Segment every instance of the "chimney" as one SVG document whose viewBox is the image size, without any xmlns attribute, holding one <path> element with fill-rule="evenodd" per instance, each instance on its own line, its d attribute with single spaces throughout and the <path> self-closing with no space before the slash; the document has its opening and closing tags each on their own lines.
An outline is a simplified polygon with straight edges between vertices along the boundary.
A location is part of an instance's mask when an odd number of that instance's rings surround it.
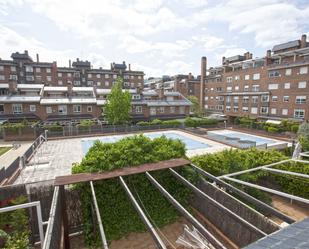
<svg viewBox="0 0 309 249">
<path fill-rule="evenodd" d="M 252 59 L 253 58 L 253 54 L 251 52 L 249 55 L 249 59 Z"/>
<path fill-rule="evenodd" d="M 306 42 L 307 38 L 306 34 L 303 34 L 301 37 L 301 48 L 305 48 L 307 45 L 307 40 Z"/>
<path fill-rule="evenodd" d="M 28 50 L 25 50 L 24 52 L 27 56 L 28 54 Z"/>
<path fill-rule="evenodd" d="M 130 72 L 131 70 L 131 64 L 128 64 L 128 68 Z"/>
<path fill-rule="evenodd" d="M 226 59 L 223 55 L 222 60 L 222 65 L 225 65 L 225 61 Z"/>
<path fill-rule="evenodd" d="M 69 60 L 69 68 L 71 68 L 71 60 Z"/>
<path fill-rule="evenodd" d="M 269 58 L 271 57 L 271 50 L 267 50 L 267 52 L 266 57 Z"/>
<path fill-rule="evenodd" d="M 200 101 L 200 106 L 203 110 L 204 106 L 204 92 L 206 77 L 207 63 L 207 59 L 206 57 L 202 57 L 201 60 L 201 77 L 200 92 L 200 96 L 199 103 Z"/>
<path fill-rule="evenodd" d="M 37 52 L 36 57 L 37 63 L 39 63 L 39 54 Z"/>
<path fill-rule="evenodd" d="M 72 95 L 73 90 L 72 92 L 73 85 L 72 87 L 72 82 L 68 82 L 67 86 L 68 90 L 68 94 L 70 98 Z"/>
<path fill-rule="evenodd" d="M 78 61 L 76 62 L 79 62 L 79 58 L 75 59 Z"/>
<path fill-rule="evenodd" d="M 188 80 L 192 80 L 193 78 L 191 71 L 188 76 Z"/>
</svg>

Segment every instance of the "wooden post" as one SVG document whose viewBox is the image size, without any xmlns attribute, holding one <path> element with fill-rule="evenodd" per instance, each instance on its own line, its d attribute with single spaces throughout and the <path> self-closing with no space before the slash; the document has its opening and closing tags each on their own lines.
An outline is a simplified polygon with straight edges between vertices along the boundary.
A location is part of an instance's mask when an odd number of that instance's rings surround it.
<svg viewBox="0 0 309 249">
<path fill-rule="evenodd" d="M 61 185 L 60 187 L 59 185 L 60 195 L 61 210 L 62 216 L 63 234 L 63 248 L 66 249 L 70 249 L 69 229 L 68 224 L 68 220 L 66 206 L 65 192 L 64 185 Z"/>
</svg>

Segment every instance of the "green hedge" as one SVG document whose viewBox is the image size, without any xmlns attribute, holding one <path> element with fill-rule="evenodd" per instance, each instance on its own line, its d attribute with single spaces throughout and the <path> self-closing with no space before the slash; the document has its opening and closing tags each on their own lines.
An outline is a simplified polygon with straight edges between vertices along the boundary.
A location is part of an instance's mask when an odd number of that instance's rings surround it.
<svg viewBox="0 0 309 249">
<path fill-rule="evenodd" d="M 218 124 L 219 121 L 215 119 L 206 119 L 202 118 L 198 119 L 199 118 L 192 118 L 188 117 L 186 118 L 184 123 L 186 127 L 193 127 L 195 128 L 201 126 L 213 125 Z"/>
<path fill-rule="evenodd" d="M 96 141 L 80 164 L 75 164 L 72 169 L 73 174 L 85 172 L 102 172 L 125 167 L 132 166 L 174 158 L 185 157 L 185 145 L 179 140 L 168 139 L 163 136 L 152 140 L 144 136 L 140 135 L 125 138 L 113 144 Z M 95 182 L 95 190 L 107 238 L 109 241 L 118 239 L 132 232 L 139 232 L 146 231 L 145 227 L 120 184 L 118 179 L 107 180 Z M 178 213 L 151 184 L 144 174 L 123 177 L 137 200 L 141 200 L 150 216 L 155 222 L 157 226 L 161 227 L 175 221 L 178 217 Z M 88 245 L 96 245 L 100 244 L 99 234 L 93 235 L 93 231 L 91 213 L 91 206 L 92 200 L 88 182 L 87 184 L 77 184 L 75 187 L 81 190 L 81 194 L 85 240 Z M 172 176 L 171 176 L 168 170 L 151 173 L 173 196 L 185 206 L 187 207 L 191 192 Z M 194 179 L 192 170 L 184 168 L 179 172 L 189 178 Z"/>
<path fill-rule="evenodd" d="M 137 125 L 142 126 L 158 125 L 167 126 L 178 126 L 182 124 L 182 122 L 178 120 L 167 120 L 163 121 L 158 119 L 154 119 L 154 120 L 148 122 L 144 121 L 141 121 L 137 123 Z"/>
</svg>

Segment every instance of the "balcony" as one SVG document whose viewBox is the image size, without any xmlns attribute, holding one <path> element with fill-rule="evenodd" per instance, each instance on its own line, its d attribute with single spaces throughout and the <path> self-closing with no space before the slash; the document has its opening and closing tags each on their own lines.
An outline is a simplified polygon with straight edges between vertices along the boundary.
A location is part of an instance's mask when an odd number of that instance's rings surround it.
<svg viewBox="0 0 309 249">
<path fill-rule="evenodd" d="M 305 60 L 288 63 L 274 64 L 269 64 L 267 70 L 271 70 L 276 69 L 286 68 L 298 66 L 307 65 L 309 64 L 309 59 L 303 59 Z"/>
</svg>

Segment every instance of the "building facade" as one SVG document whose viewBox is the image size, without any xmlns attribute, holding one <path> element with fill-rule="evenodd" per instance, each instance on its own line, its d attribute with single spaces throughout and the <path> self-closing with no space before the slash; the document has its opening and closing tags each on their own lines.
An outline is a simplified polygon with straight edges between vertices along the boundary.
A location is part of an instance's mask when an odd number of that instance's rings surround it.
<svg viewBox="0 0 309 249">
<path fill-rule="evenodd" d="M 248 116 L 253 118 L 278 120 L 283 119 L 309 120 L 309 44 L 306 39 L 306 35 L 303 35 L 300 40 L 293 41 L 273 46 L 273 50 L 268 50 L 265 57 L 252 59 L 252 55 L 248 52 L 243 55 L 239 55 L 227 58 L 223 57 L 221 66 L 208 69 L 204 91 L 205 109 L 210 113 L 214 112 L 224 114 L 230 117 Z"/>
<path fill-rule="evenodd" d="M 89 61 L 81 61 L 78 59 L 71 64 L 69 61 L 69 67 L 58 67 L 56 62 L 48 63 L 39 61 L 38 55 L 35 63 L 26 50 L 23 54 L 17 52 L 12 54 L 12 60 L 0 60 L 0 119 L 3 120 L 15 121 L 24 119 L 48 121 L 104 118 L 104 107 L 108 95 L 118 76 L 123 78 L 123 89 L 129 91 L 132 96 L 132 117 L 136 120 L 146 120 L 156 118 L 166 118 L 183 117 L 189 114 L 189 108 L 191 103 L 179 93 L 172 94 L 163 92 L 160 89 L 148 91 L 143 90 L 144 73 L 141 71 L 132 71 L 129 63 L 128 69 L 125 62 L 120 64 L 112 63 L 110 69 L 94 69 Z"/>
</svg>

